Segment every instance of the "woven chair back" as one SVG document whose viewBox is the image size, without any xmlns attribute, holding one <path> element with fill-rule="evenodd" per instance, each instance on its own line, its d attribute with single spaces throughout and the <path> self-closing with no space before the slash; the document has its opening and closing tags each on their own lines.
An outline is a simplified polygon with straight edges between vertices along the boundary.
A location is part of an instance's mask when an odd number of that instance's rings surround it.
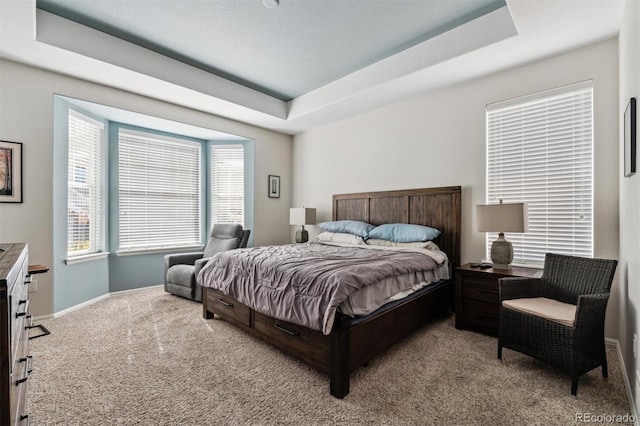
<svg viewBox="0 0 640 426">
<path fill-rule="evenodd" d="M 609 293 L 617 264 L 617 260 L 576 257 L 551 253 L 546 253 L 543 276 L 552 286 L 551 293 L 553 298 L 566 303 L 577 304 L 578 295 L 605 293 Z"/>
</svg>

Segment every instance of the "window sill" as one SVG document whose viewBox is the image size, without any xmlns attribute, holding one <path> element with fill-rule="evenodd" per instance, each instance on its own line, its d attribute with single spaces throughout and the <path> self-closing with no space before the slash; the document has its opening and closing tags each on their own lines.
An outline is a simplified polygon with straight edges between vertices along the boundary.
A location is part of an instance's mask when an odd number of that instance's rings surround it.
<svg viewBox="0 0 640 426">
<path fill-rule="evenodd" d="M 117 251 L 116 254 L 118 256 L 128 256 L 143 255 L 165 253 L 171 253 L 191 251 L 202 251 L 205 247 L 201 245 L 196 246 L 178 247 L 173 247 L 153 249 L 139 249 L 125 250 Z"/>
<path fill-rule="evenodd" d="M 65 259 L 64 262 L 66 265 L 70 265 L 94 261 L 106 258 L 109 256 L 110 252 L 99 252 L 101 253 L 96 253 L 78 256 L 70 258 Z"/>
</svg>

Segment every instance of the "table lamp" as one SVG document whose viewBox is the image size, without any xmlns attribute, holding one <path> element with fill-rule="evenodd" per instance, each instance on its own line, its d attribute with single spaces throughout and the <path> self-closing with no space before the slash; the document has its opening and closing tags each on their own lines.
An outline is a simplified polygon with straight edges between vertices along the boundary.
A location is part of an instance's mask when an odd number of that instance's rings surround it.
<svg viewBox="0 0 640 426">
<path fill-rule="evenodd" d="M 307 242 L 309 238 L 308 233 L 304 228 L 304 225 L 316 225 L 316 208 L 308 208 L 302 207 L 300 208 L 290 208 L 290 225 L 301 225 L 301 229 L 296 231 L 295 238 L 296 243 L 302 243 Z"/>
<path fill-rule="evenodd" d="M 481 205 L 476 205 L 477 230 L 481 232 L 499 232 L 498 238 L 492 243 L 491 250 L 491 260 L 493 264 L 493 269 L 499 269 L 508 270 L 513 259 L 513 247 L 511 242 L 505 239 L 504 232 L 524 233 L 528 231 L 528 209 L 526 203 L 507 203 L 503 204 L 501 199 L 499 204 Z"/>
</svg>

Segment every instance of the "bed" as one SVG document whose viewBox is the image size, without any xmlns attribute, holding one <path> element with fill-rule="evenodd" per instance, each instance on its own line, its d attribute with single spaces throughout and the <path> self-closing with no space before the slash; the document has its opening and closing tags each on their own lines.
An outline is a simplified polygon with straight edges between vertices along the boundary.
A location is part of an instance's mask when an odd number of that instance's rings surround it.
<svg viewBox="0 0 640 426">
<path fill-rule="evenodd" d="M 329 334 L 293 323 L 279 320 L 252 309 L 219 290 L 203 285 L 203 317 L 210 320 L 215 315 L 266 341 L 315 368 L 329 375 L 331 396 L 343 399 L 349 392 L 349 379 L 352 372 L 418 329 L 439 313 L 450 310 L 453 304 L 453 279 L 431 284 L 406 298 L 389 303 L 368 315 L 354 318 L 340 313 L 335 315 Z M 460 235 L 461 187 L 432 188 L 333 195 L 333 220 L 356 220 L 378 225 L 388 223 L 407 223 L 430 226 L 439 229 L 441 233 L 435 242 L 441 250 L 447 254 L 449 265 L 452 269 L 459 265 L 460 253 Z"/>
</svg>

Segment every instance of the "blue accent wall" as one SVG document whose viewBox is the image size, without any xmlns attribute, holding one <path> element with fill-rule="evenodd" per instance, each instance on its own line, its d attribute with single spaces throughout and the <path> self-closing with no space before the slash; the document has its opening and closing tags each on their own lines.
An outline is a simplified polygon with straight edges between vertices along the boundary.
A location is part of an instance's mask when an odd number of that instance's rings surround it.
<svg viewBox="0 0 640 426">
<path fill-rule="evenodd" d="M 90 261 L 68 265 L 64 262 L 67 254 L 68 160 L 68 117 L 69 103 L 60 96 L 54 96 L 54 119 L 53 162 L 54 166 L 53 177 L 53 245 L 54 249 L 53 258 L 55 266 L 53 270 L 53 311 L 58 312 L 109 293 L 109 265 L 108 258 L 95 259 Z M 107 124 L 105 120 L 74 106 L 76 110 L 92 118 L 103 122 Z"/>
</svg>

